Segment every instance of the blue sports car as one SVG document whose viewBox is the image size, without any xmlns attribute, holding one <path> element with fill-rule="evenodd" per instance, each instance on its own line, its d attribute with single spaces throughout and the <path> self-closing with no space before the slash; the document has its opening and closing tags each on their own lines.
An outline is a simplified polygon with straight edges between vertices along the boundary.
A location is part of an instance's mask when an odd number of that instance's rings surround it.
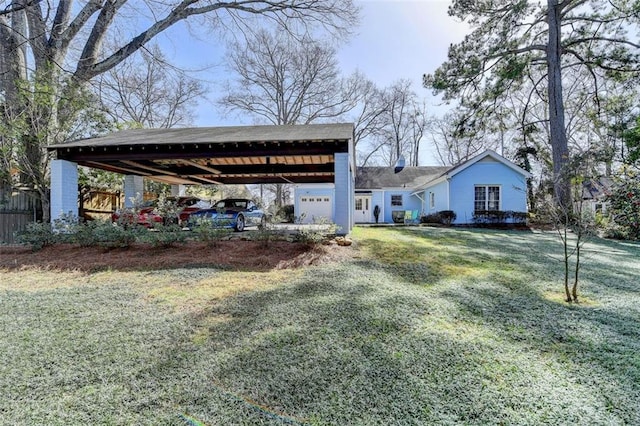
<svg viewBox="0 0 640 426">
<path fill-rule="evenodd" d="M 193 228 L 200 225 L 210 224 L 211 226 L 232 228 L 236 231 L 241 232 L 248 226 L 256 226 L 260 227 L 266 225 L 266 215 L 252 200 L 246 199 L 224 199 L 214 204 L 212 208 L 199 210 L 193 213 L 189 217 L 189 228 Z"/>
</svg>

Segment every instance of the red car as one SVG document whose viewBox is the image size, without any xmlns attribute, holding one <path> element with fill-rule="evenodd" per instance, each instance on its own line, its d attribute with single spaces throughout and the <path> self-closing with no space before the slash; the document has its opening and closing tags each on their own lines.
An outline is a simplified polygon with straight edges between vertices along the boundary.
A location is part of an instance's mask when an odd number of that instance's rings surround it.
<svg viewBox="0 0 640 426">
<path fill-rule="evenodd" d="M 129 225 L 136 224 L 148 228 L 152 228 L 157 224 L 163 224 L 175 222 L 175 218 L 167 218 L 167 220 L 159 214 L 156 209 L 157 204 L 157 200 L 152 200 L 144 203 L 141 207 L 136 218 L 130 209 L 124 210 L 117 210 L 113 213 L 111 218 L 114 223 Z M 191 213 L 211 206 L 210 202 L 194 197 L 186 197 L 168 197 L 167 199 L 176 203 L 177 206 L 181 208 L 178 214 L 178 224 L 186 223 Z"/>
</svg>

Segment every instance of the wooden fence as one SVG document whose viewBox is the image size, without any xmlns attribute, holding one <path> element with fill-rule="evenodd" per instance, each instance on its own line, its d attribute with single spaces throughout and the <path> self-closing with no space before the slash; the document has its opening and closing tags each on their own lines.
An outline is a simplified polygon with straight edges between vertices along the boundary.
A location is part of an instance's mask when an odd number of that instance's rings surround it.
<svg viewBox="0 0 640 426">
<path fill-rule="evenodd" d="M 109 220 L 113 212 L 118 209 L 123 207 L 124 203 L 124 194 L 118 190 L 113 192 L 107 191 L 93 190 L 86 188 L 80 188 L 82 202 L 79 209 L 79 216 L 87 220 L 93 220 L 98 219 Z M 143 197 L 144 202 L 157 199 L 157 194 L 148 192 L 144 192 Z"/>
<path fill-rule="evenodd" d="M 15 234 L 20 231 L 24 230 L 28 223 L 35 221 L 38 208 L 38 201 L 32 192 L 13 190 L 9 187 L 0 186 L 0 244 L 11 244 L 15 243 Z"/>
<path fill-rule="evenodd" d="M 123 201 L 121 192 L 112 192 L 86 189 L 81 187 L 80 191 L 82 202 L 79 209 L 79 216 L 84 218 L 86 220 L 98 219 L 109 220 L 112 212 L 113 212 L 122 206 Z"/>
<path fill-rule="evenodd" d="M 18 191 L 9 187 L 0 186 L 0 244 L 16 244 L 15 234 L 25 229 L 28 223 L 36 221 L 39 203 L 33 193 L 26 191 Z M 112 212 L 123 206 L 124 200 L 123 194 L 119 191 L 113 192 L 91 190 L 84 188 L 79 188 L 79 195 L 82 201 L 79 205 L 79 216 L 87 220 L 101 219 L 110 220 Z M 155 199 L 158 195 L 145 192 L 143 197 L 144 201 Z"/>
</svg>

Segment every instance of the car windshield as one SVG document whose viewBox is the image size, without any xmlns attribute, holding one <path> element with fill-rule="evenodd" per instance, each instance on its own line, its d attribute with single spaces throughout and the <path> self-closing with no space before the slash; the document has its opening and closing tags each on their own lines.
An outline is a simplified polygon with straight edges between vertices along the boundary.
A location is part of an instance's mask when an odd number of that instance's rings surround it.
<svg viewBox="0 0 640 426">
<path fill-rule="evenodd" d="M 216 208 L 233 208 L 246 209 L 247 203 L 245 200 L 222 200 L 216 204 Z"/>
<path fill-rule="evenodd" d="M 180 206 L 190 206 L 196 203 L 197 203 L 198 200 L 196 199 L 184 199 L 182 200 L 178 200 L 177 205 Z"/>
</svg>

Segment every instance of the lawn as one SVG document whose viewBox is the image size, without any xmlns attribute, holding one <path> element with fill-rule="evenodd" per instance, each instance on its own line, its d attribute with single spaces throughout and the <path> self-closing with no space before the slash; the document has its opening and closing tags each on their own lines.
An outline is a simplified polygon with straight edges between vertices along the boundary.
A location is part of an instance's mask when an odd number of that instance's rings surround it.
<svg viewBox="0 0 640 426">
<path fill-rule="evenodd" d="M 58 271 L 42 269 L 0 270 L 0 424 L 33 425 L 107 424 L 112 425 L 267 425 L 598 424 L 640 424 L 640 244 L 595 239 L 585 247 L 580 304 L 570 305 L 562 302 L 560 247 L 551 234 L 529 232 L 431 228 L 355 228 L 353 256 L 337 262 L 291 270 L 233 270 L 206 266 L 157 270 Z"/>
</svg>

